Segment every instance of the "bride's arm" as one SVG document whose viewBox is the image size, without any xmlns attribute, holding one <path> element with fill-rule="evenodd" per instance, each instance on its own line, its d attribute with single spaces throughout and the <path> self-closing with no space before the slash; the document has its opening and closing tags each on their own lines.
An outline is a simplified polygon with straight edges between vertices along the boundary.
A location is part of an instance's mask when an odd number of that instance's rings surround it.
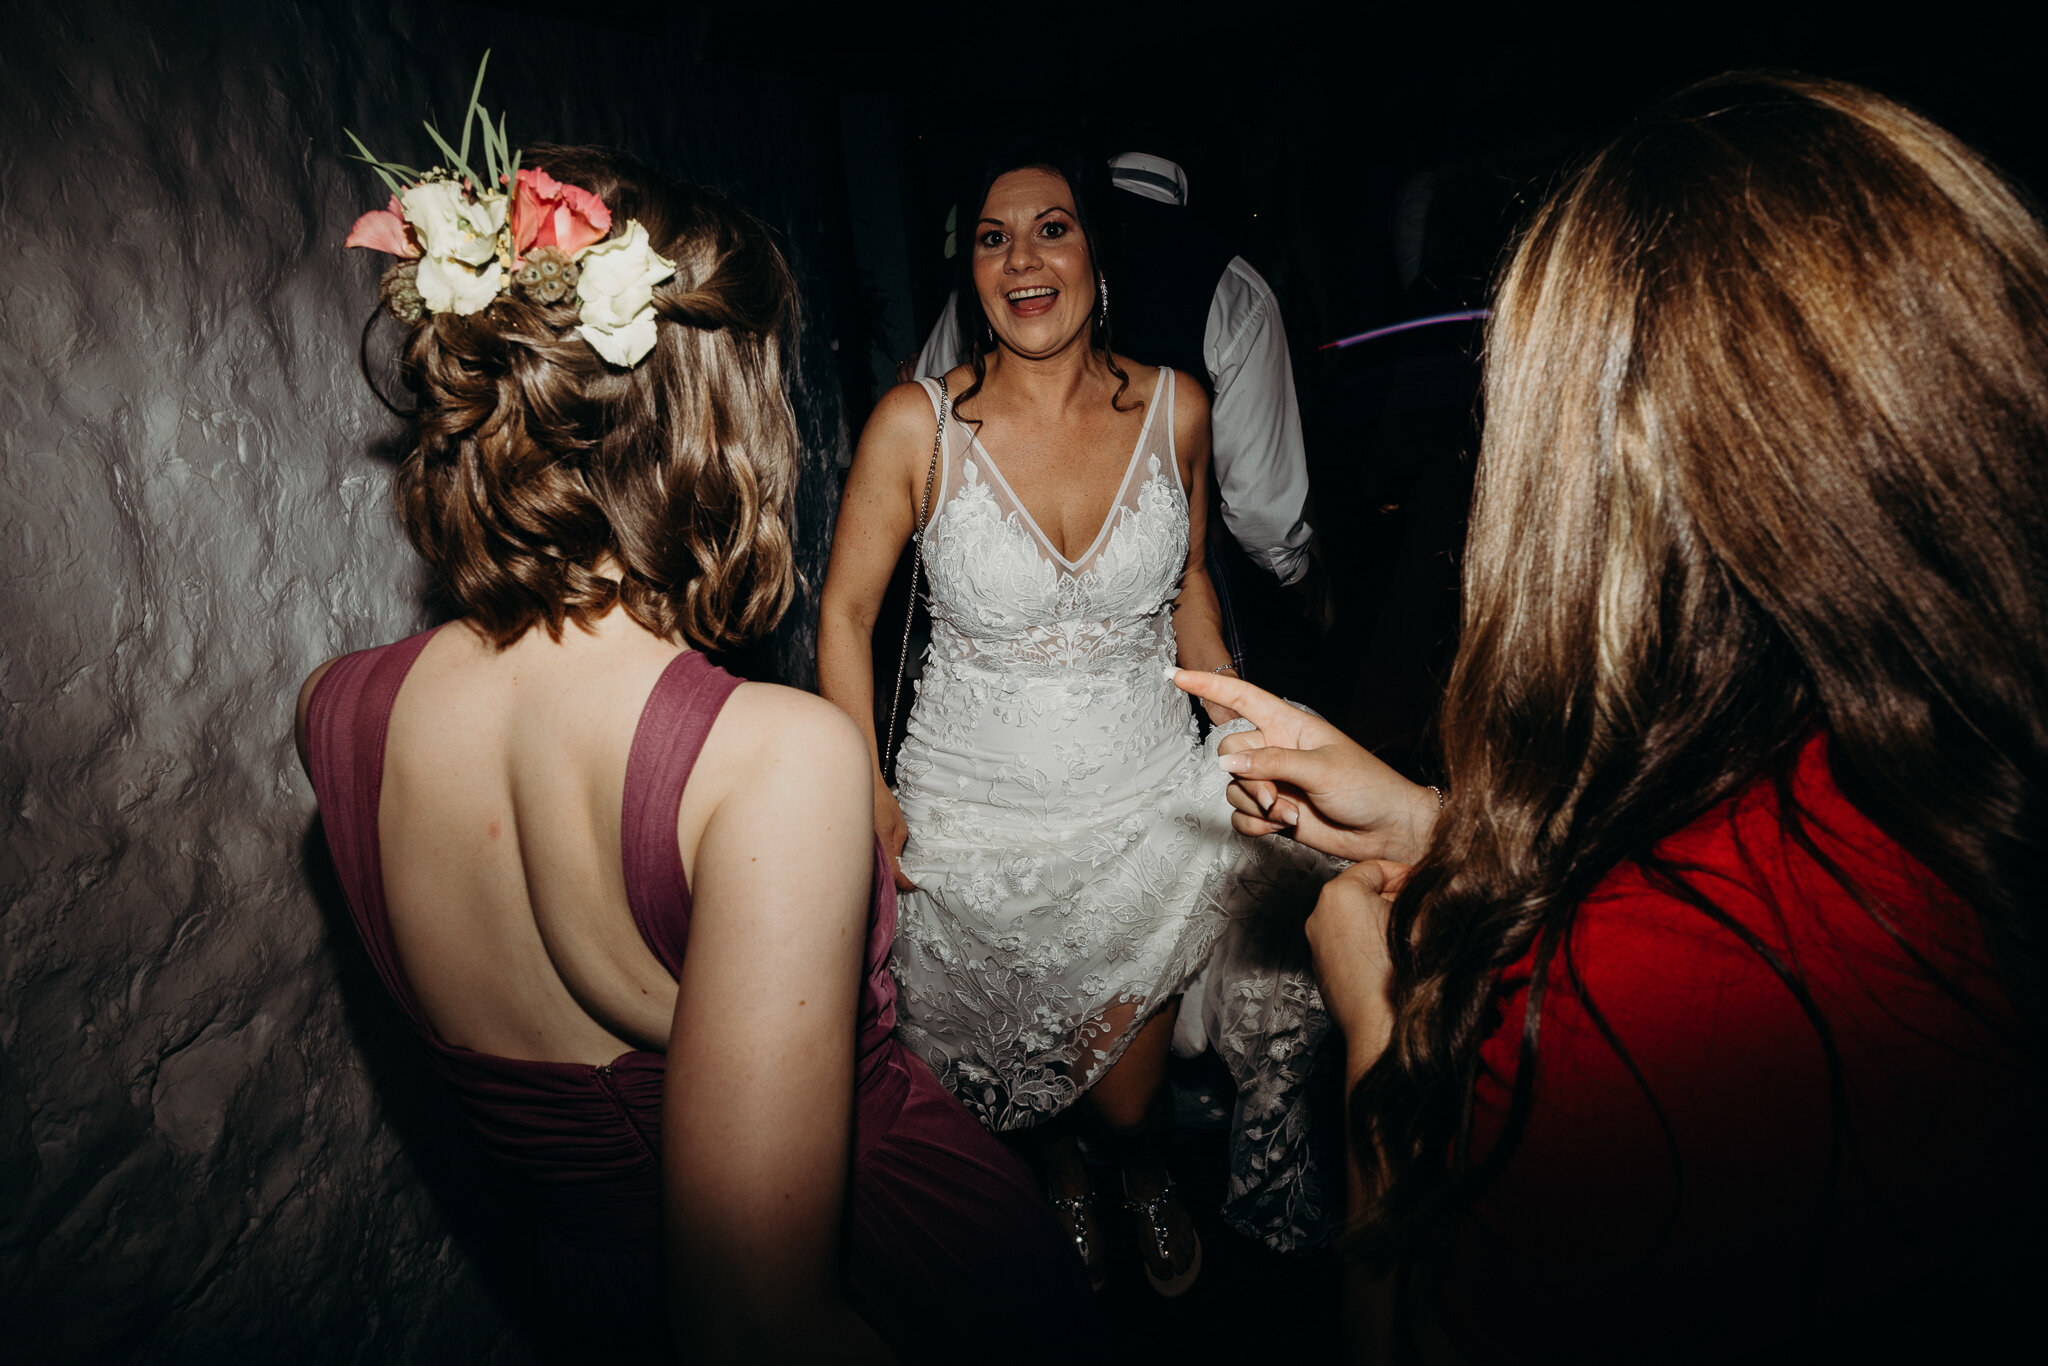
<svg viewBox="0 0 2048 1366">
<path fill-rule="evenodd" d="M 1175 449 L 1190 508 L 1189 556 L 1172 612 L 1177 641 L 1177 662 L 1182 668 L 1210 672 L 1224 667 L 1236 671 L 1223 637 L 1220 606 L 1206 567 L 1206 536 L 1209 501 L 1210 428 L 1208 399 L 1198 384 L 1183 374 L 1174 372 Z M 1213 702 L 1203 702 L 1212 720 L 1220 722 L 1234 718 L 1236 713 Z"/>
<path fill-rule="evenodd" d="M 829 565 L 821 597 L 817 662 L 819 694 L 846 713 L 867 740 L 875 829 L 889 855 L 899 891 L 909 889 L 895 863 L 908 834 L 898 804 L 883 780 L 874 720 L 874 628 L 892 573 L 914 529 L 937 424 L 930 401 L 920 384 L 898 385 L 882 398 L 863 431 L 843 494 Z"/>
</svg>

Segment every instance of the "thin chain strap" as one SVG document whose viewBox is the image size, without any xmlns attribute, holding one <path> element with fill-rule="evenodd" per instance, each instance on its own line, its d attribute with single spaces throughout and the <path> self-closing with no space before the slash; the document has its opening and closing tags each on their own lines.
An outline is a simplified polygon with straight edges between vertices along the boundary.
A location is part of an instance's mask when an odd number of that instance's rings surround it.
<svg viewBox="0 0 2048 1366">
<path fill-rule="evenodd" d="M 912 542 L 912 572 L 904 632 L 885 743 L 890 743 L 886 780 L 893 786 L 896 755 L 896 725 L 906 673 L 921 565 L 924 534 L 928 520 L 929 506 L 943 441 L 948 403 L 948 386 L 945 378 L 940 375 L 937 427 Z"/>
</svg>

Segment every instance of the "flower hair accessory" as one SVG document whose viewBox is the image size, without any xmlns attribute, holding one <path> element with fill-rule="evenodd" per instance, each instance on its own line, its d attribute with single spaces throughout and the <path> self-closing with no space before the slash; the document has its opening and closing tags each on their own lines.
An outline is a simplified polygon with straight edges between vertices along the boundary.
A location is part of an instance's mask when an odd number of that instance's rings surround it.
<svg viewBox="0 0 2048 1366">
<path fill-rule="evenodd" d="M 379 294 L 385 306 L 403 321 L 413 324 L 429 313 L 475 314 L 508 291 L 539 306 L 557 304 L 574 292 L 581 320 L 577 330 L 607 362 L 631 369 L 654 347 L 656 336 L 652 288 L 675 275 L 675 264 L 655 252 L 643 225 L 629 219 L 622 234 L 609 240 L 613 214 L 595 193 L 556 180 L 544 170 L 520 168 L 520 153 L 509 148 L 502 114 L 495 128 L 478 102 L 490 53 L 486 52 L 477 75 L 458 147 L 451 147 L 430 122 L 425 128 L 448 163 L 423 171 L 377 159 L 351 131 L 349 137 L 392 193 L 388 207 L 359 217 L 344 246 L 377 249 L 401 259 L 387 274 Z M 472 124 L 480 126 L 486 175 L 479 177 L 467 162 Z"/>
</svg>

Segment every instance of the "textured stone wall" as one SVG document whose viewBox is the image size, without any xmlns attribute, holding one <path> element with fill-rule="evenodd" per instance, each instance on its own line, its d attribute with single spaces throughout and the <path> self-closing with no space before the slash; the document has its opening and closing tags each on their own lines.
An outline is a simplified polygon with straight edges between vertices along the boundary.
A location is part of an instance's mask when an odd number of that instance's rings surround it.
<svg viewBox="0 0 2048 1366">
<path fill-rule="evenodd" d="M 534 1354 L 520 1307 L 537 1297 L 471 1153 L 364 961 L 320 858 L 311 798 L 289 744 L 295 684 L 322 657 L 402 635 L 430 620 L 422 579 L 388 508 L 389 449 L 395 428 L 357 373 L 356 346 L 381 259 L 339 248 L 352 219 L 385 197 L 368 170 L 343 158 L 344 124 L 387 157 L 427 160 L 418 119 L 456 120 L 482 48 L 495 48 L 485 103 L 508 111 L 512 141 L 609 141 L 726 188 L 781 229 L 806 283 L 808 322 L 795 390 L 810 449 L 797 533 L 812 594 L 821 578 L 842 433 L 827 292 L 817 284 L 837 150 L 810 97 L 767 76 L 693 66 L 686 17 L 591 27 L 524 17 L 526 6 L 74 3 L 9 7 L 0 72 L 0 643 L 0 1316 L 11 1361 L 524 1361 Z M 809 681 L 814 598 L 753 665 L 790 681 Z"/>
</svg>

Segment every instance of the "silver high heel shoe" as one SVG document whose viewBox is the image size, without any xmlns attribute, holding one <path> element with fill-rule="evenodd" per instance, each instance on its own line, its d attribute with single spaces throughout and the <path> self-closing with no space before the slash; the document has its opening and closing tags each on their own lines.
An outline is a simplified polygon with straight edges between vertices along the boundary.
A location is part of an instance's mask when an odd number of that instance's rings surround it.
<svg viewBox="0 0 2048 1366">
<path fill-rule="evenodd" d="M 1177 1196 L 1177 1185 L 1169 1178 L 1159 1194 L 1147 1200 L 1136 1200 L 1129 1197 L 1127 1177 L 1125 1184 L 1125 1208 L 1142 1219 L 1151 1238 L 1159 1260 L 1170 1272 L 1173 1265 L 1164 1208 Z M 1198 1277 L 1202 1266 L 1202 1247 L 1199 1235 L 1190 1224 L 1188 1234 L 1194 1246 L 1192 1258 L 1184 1271 L 1164 1277 L 1154 1274 L 1151 1258 L 1141 1255 L 1147 1279 L 1154 1291 L 1163 1297 L 1174 1298 L 1186 1292 Z"/>
<path fill-rule="evenodd" d="M 1106 1257 L 1094 1230 L 1095 1214 L 1095 1197 L 1091 1192 L 1083 1195 L 1059 1197 L 1048 1194 L 1048 1202 L 1055 1214 L 1068 1229 L 1088 1275 L 1091 1291 L 1098 1293 L 1104 1289 L 1107 1279 Z"/>
</svg>

